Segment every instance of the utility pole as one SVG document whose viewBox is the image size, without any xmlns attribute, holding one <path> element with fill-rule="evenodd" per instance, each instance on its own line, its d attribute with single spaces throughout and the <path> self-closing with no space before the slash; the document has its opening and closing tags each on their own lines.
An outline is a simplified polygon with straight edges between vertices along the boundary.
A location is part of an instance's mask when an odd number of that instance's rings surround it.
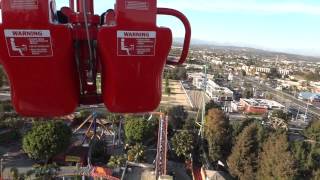
<svg viewBox="0 0 320 180">
<path fill-rule="evenodd" d="M 204 69 L 205 76 L 204 78 L 202 98 L 202 115 L 201 122 L 200 133 L 202 140 L 204 137 L 204 128 L 205 112 L 205 104 L 206 106 L 205 100 L 205 96 L 207 85 L 207 67 L 205 64 Z"/>
<path fill-rule="evenodd" d="M 307 106 L 304 117 L 304 122 L 306 122 L 307 115 L 309 107 L 309 103 L 308 101 Z"/>
</svg>

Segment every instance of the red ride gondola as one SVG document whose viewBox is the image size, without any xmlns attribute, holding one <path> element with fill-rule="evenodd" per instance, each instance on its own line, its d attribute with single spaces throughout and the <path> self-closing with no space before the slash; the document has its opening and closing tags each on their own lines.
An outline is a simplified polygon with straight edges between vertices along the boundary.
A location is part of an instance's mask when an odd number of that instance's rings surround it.
<svg viewBox="0 0 320 180">
<path fill-rule="evenodd" d="M 64 7 L 59 11 L 55 11 L 55 0 L 31 0 L 27 1 L 15 0 L 1 0 L 2 22 L 0 26 L 0 59 L 8 76 L 11 87 L 13 104 L 17 112 L 26 116 L 35 116 L 46 117 L 66 115 L 72 113 L 79 104 L 91 105 L 104 102 L 109 111 L 119 113 L 136 113 L 153 111 L 160 104 L 162 75 L 165 64 L 182 64 L 185 60 L 188 53 L 191 33 L 190 24 L 184 15 L 172 9 L 157 8 L 157 0 L 116 0 L 115 10 L 110 10 L 102 17 L 94 15 L 93 0 L 78 0 L 75 8 L 73 0 L 70 0 L 70 7 Z M 167 59 L 172 43 L 171 29 L 156 26 L 157 14 L 176 16 L 183 22 L 186 30 L 185 40 L 181 58 L 177 60 Z M 96 77 L 101 72 L 102 82 L 102 94 L 97 94 Z"/>
</svg>

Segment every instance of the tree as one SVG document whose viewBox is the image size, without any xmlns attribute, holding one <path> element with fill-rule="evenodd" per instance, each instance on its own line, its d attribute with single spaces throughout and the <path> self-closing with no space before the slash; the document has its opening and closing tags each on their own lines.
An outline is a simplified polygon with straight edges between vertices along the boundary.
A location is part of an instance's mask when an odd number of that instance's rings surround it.
<svg viewBox="0 0 320 180">
<path fill-rule="evenodd" d="M 105 141 L 101 140 L 93 139 L 91 142 L 92 151 L 91 152 L 91 163 L 95 164 L 98 163 L 106 163 L 107 155 L 107 143 Z"/>
<path fill-rule="evenodd" d="M 128 152 L 128 161 L 135 162 L 142 162 L 144 160 L 145 156 L 145 146 L 144 146 L 140 143 L 139 143 L 135 145 L 130 147 L 130 150 Z"/>
<path fill-rule="evenodd" d="M 207 115 L 208 111 L 209 110 L 215 108 L 221 108 L 221 106 L 215 103 L 214 100 L 210 100 L 210 101 L 206 103 L 205 108 L 205 112 Z"/>
<path fill-rule="evenodd" d="M 168 77 L 166 77 L 165 80 L 165 95 L 166 93 L 169 97 L 171 94 L 171 90 Z"/>
<path fill-rule="evenodd" d="M 177 79 L 175 80 L 182 80 L 187 79 L 187 72 L 185 68 L 183 67 L 177 67 L 175 71 L 176 75 L 177 75 Z"/>
<path fill-rule="evenodd" d="M 185 110 L 183 106 L 179 105 L 180 106 L 175 106 L 171 108 L 168 110 L 169 124 L 175 129 L 181 129 L 183 126 L 188 116 L 188 114 Z"/>
<path fill-rule="evenodd" d="M 59 166 L 55 164 L 49 164 L 45 165 L 35 165 L 32 170 L 28 172 L 29 176 L 31 175 L 29 174 L 34 174 L 36 180 L 53 179 L 55 179 L 58 174 L 58 173 L 60 170 Z"/>
<path fill-rule="evenodd" d="M 169 97 L 171 94 L 171 88 L 169 87 L 165 87 L 165 95 L 166 93 Z"/>
<path fill-rule="evenodd" d="M 277 68 L 271 68 L 270 71 L 271 72 L 267 74 L 267 77 L 271 79 L 280 78 L 281 76 L 282 75 L 278 72 Z"/>
<path fill-rule="evenodd" d="M 284 110 L 274 110 L 271 115 L 271 117 L 274 117 L 282 119 L 286 122 L 288 121 L 288 114 L 283 111 Z"/>
<path fill-rule="evenodd" d="M 169 81 L 168 77 L 165 77 L 165 87 L 169 87 L 170 83 L 169 85 Z"/>
<path fill-rule="evenodd" d="M 247 127 L 255 121 L 255 119 L 249 118 L 248 118 L 243 121 L 236 121 L 232 122 L 231 127 L 232 125 L 232 134 L 233 140 L 235 143 L 236 139 L 241 132 Z"/>
<path fill-rule="evenodd" d="M 129 143 L 140 143 L 147 138 L 149 137 L 147 136 L 148 130 L 148 123 L 144 118 L 140 117 L 128 116 L 130 117 L 126 117 L 125 127 L 124 125 L 126 139 L 128 142 Z"/>
<path fill-rule="evenodd" d="M 107 167 L 114 168 L 119 168 L 125 165 L 127 159 L 126 155 L 119 155 L 115 156 L 111 156 L 107 165 L 109 166 Z"/>
<path fill-rule="evenodd" d="M 191 134 L 197 131 L 195 119 L 191 118 L 187 118 L 187 119 L 184 124 L 182 128 L 183 130 L 187 130 L 185 131 L 191 132 Z"/>
<path fill-rule="evenodd" d="M 296 170 L 294 158 L 289 150 L 289 146 L 286 134 L 282 133 L 280 134 L 274 134 L 268 138 L 266 142 L 264 143 L 259 164 L 258 179 L 270 180 L 279 179 L 288 180 L 294 178 L 297 172 Z"/>
<path fill-rule="evenodd" d="M 314 121 L 313 121 L 309 127 L 304 131 L 304 135 L 310 139 L 315 141 L 320 142 L 320 121 L 318 120 Z"/>
<path fill-rule="evenodd" d="M 190 133 L 186 131 L 182 131 L 175 133 L 175 134 L 172 139 L 171 138 L 173 148 L 175 152 L 179 157 L 184 157 L 182 158 L 187 159 L 190 153 L 192 152 L 193 148 L 193 135 Z"/>
<path fill-rule="evenodd" d="M 225 160 L 228 155 L 229 155 L 232 144 L 231 139 L 231 127 L 229 123 L 229 119 L 224 115 L 223 111 L 222 111 L 218 109 L 213 109 L 209 110 L 205 120 L 204 132 L 205 138 L 208 144 L 209 157 L 213 162 L 217 162 L 219 160 Z"/>
<path fill-rule="evenodd" d="M 259 128 L 258 128 L 257 124 L 253 123 L 252 124 L 244 129 L 242 133 L 238 136 L 237 141 L 235 145 L 232 150 L 232 152 L 228 159 L 228 162 L 231 174 L 236 177 L 237 177 L 241 180 L 251 179 L 255 179 L 257 170 L 258 168 L 258 161 L 259 145 L 258 136 L 257 136 Z"/>
<path fill-rule="evenodd" d="M 50 121 L 48 122 L 40 122 L 34 123 L 32 128 L 23 138 L 23 150 L 27 153 L 29 157 L 38 160 L 42 160 L 46 162 L 52 157 L 57 154 L 64 151 L 70 144 L 71 138 L 72 133 L 70 128 L 61 121 Z"/>
<path fill-rule="evenodd" d="M 313 172 L 313 175 L 312 180 L 319 180 L 320 178 L 320 169 L 318 169 L 318 170 Z"/>
<path fill-rule="evenodd" d="M 241 70 L 241 74 L 242 76 L 246 76 L 246 71 L 245 70 Z"/>
<path fill-rule="evenodd" d="M 292 142 L 290 145 L 291 152 L 293 153 L 294 157 L 297 162 L 298 178 L 303 179 L 311 179 L 312 173 L 312 172 L 317 171 L 320 167 L 320 145 L 315 143 L 311 143 L 306 141 L 295 141 L 297 142 Z"/>
<path fill-rule="evenodd" d="M 4 85 L 4 81 L 5 75 L 3 71 L 3 68 L 0 68 L 0 88 Z"/>
</svg>

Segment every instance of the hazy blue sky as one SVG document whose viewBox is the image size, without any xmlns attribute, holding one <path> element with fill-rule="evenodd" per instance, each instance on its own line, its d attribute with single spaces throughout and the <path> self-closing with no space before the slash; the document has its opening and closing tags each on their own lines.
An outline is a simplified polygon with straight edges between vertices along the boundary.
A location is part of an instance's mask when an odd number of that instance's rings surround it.
<svg viewBox="0 0 320 180">
<path fill-rule="evenodd" d="M 158 0 L 158 7 L 170 7 L 181 11 L 188 17 L 192 25 L 193 35 L 194 39 L 204 40 L 231 45 L 249 46 L 271 50 L 276 50 L 304 54 L 316 55 L 320 56 L 320 0 Z M 175 18 L 167 17 L 161 17 L 157 20 L 159 25 L 170 27 L 173 31 L 175 37 L 182 37 L 184 33 L 183 26 Z M 108 8 L 112 8 L 115 1 L 111 0 L 95 0 L 96 12 L 100 14 Z M 63 4 L 67 4 L 68 0 L 56 0 L 58 7 Z"/>
</svg>

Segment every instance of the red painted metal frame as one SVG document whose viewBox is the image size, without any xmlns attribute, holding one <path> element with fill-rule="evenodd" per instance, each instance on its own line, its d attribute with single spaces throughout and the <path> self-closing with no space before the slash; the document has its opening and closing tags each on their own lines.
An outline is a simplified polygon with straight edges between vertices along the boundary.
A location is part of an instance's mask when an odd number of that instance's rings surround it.
<svg viewBox="0 0 320 180">
<path fill-rule="evenodd" d="M 94 5 L 93 0 L 77 0 L 76 5 L 76 13 L 74 10 L 74 0 L 69 0 L 70 8 L 61 9 L 67 15 L 70 22 L 73 26 L 73 38 L 75 43 L 76 51 L 75 57 L 78 62 L 80 78 L 81 87 L 80 104 L 90 105 L 93 104 L 97 104 L 102 102 L 101 96 L 97 92 L 96 81 L 98 66 L 98 58 L 95 46 L 95 43 L 97 39 L 98 26 L 100 22 L 100 18 L 98 15 L 94 15 Z M 88 40 L 87 29 L 89 32 L 89 38 Z M 86 24 L 86 19 L 87 21 L 88 24 Z M 91 46 L 91 48 L 88 47 Z"/>
<path fill-rule="evenodd" d="M 183 48 L 181 56 L 179 59 L 172 58 L 168 58 L 167 64 L 174 65 L 180 65 L 184 63 L 188 55 L 189 48 L 191 39 L 191 27 L 190 23 L 185 15 L 178 11 L 173 9 L 167 8 L 158 8 L 157 10 L 157 14 L 162 15 L 169 15 L 174 16 L 181 20 L 185 28 L 185 34 Z"/>
<path fill-rule="evenodd" d="M 41 16 L 37 11 L 32 10 L 26 15 L 27 11 L 11 10 L 9 13 L 10 17 L 23 16 L 19 21 L 12 18 L 5 18 L 9 15 L 2 10 L 4 28 L 19 29 L 46 29 L 51 30 L 54 48 L 59 49 L 57 55 L 54 59 L 59 59 L 48 63 L 43 63 L 40 61 L 33 61 L 29 62 L 30 68 L 33 63 L 40 63 L 33 67 L 38 72 L 39 79 L 32 80 L 35 82 L 42 81 L 60 88 L 59 90 L 54 89 L 50 90 L 44 89 L 42 95 L 49 98 L 52 102 L 60 100 L 65 104 L 72 103 L 72 107 L 80 104 L 87 105 L 98 104 L 103 102 L 102 95 L 97 93 L 96 78 L 98 73 L 103 69 L 101 76 L 103 80 L 111 76 L 105 72 L 116 74 L 118 68 L 122 70 L 124 75 L 119 75 L 119 79 L 113 77 L 114 81 L 118 81 L 126 74 L 131 81 L 135 76 L 139 87 L 149 87 L 143 95 L 149 97 L 142 101 L 136 99 L 130 100 L 129 95 L 125 96 L 122 92 L 117 96 L 126 98 L 128 103 L 124 108 L 123 112 L 128 112 L 129 106 L 139 106 L 139 110 L 132 110 L 132 114 L 141 111 L 151 111 L 159 104 L 161 97 L 161 83 L 162 71 L 165 63 L 174 65 L 178 65 L 184 63 L 187 57 L 191 36 L 191 29 L 190 24 L 186 17 L 181 13 L 173 9 L 163 8 L 157 8 L 157 0 L 148 0 L 147 5 L 148 9 L 137 9 L 127 8 L 127 1 L 123 0 L 116 0 L 115 10 L 111 10 L 105 17 L 105 21 L 109 23 L 100 26 L 100 16 L 94 14 L 94 0 L 69 0 L 69 7 L 65 7 L 61 8 L 62 14 L 66 16 L 67 21 L 71 26 L 56 23 L 55 13 L 51 3 L 49 8 L 43 0 L 40 7 Z M 105 29 L 119 28 L 116 30 L 157 32 L 154 49 L 156 49 L 154 56 L 132 58 L 126 57 L 105 58 L 97 46 L 98 42 L 98 31 Z M 28 87 L 31 94 L 12 98 L 18 99 L 29 98 L 27 102 L 23 107 L 27 109 L 25 115 L 37 116 L 63 114 L 70 113 L 71 105 L 67 112 L 59 112 L 52 107 L 53 105 L 37 102 L 40 98 L 33 98 L 34 94 L 33 90 L 39 90 L 35 84 L 29 84 L 20 77 L 23 71 L 19 71 L 18 75 L 9 74 L 19 85 L 14 91 L 27 92 L 22 89 Z M 170 29 L 156 26 L 156 15 L 167 15 L 174 16 L 181 20 L 185 28 L 185 38 L 181 57 L 178 59 L 167 58 L 170 49 L 172 38 Z M 14 73 L 20 69 L 14 65 L 20 61 L 9 61 L 16 58 L 7 57 L 6 49 L 0 50 L 9 65 L 9 72 L 14 70 Z M 28 108 L 34 104 L 46 104 L 46 111 L 40 110 L 35 114 L 28 114 Z M 101 68 L 105 59 L 109 61 L 118 60 L 122 58 L 123 61 L 116 61 L 116 68 L 105 67 Z M 116 40 L 116 33 L 109 38 L 99 38 L 99 40 L 109 44 L 112 40 Z M 113 54 L 117 48 L 108 48 L 108 45 L 102 44 L 105 48 Z M 132 67 L 132 72 L 126 70 L 123 64 L 118 62 L 127 62 L 127 68 Z M 116 98 L 110 92 L 103 95 L 109 96 L 114 102 Z M 62 79 L 65 83 L 60 86 L 53 83 L 60 82 L 56 79 Z M 55 71 L 52 75 L 47 75 L 55 68 L 62 72 Z M 69 63 L 65 66 L 73 71 L 63 69 L 63 63 Z M 109 88 L 114 85 L 108 81 L 105 86 Z M 147 108 L 151 98 L 156 100 Z M 46 75 L 50 78 L 43 78 L 41 79 L 39 75 Z M 57 109 L 68 109 L 61 106 L 57 105 Z M 128 84 L 127 81 L 123 81 L 121 87 Z M 55 32 L 58 28 L 65 30 L 60 32 Z M 75 91 L 71 95 L 67 95 L 70 90 Z M 156 58 L 161 59 L 156 63 L 154 62 Z M 131 0 L 135 3 L 142 0 Z M 29 23 L 25 26 L 21 26 L 25 22 Z M 69 56 L 64 57 L 60 54 L 66 54 Z M 144 65 L 145 72 L 140 68 Z M 116 110 L 114 112 L 122 113 L 122 111 Z M 3 37 L 1 44 L 5 44 Z M 153 81 L 150 75 L 155 76 Z M 120 90 L 115 88 L 115 93 Z M 54 97 L 50 94 L 56 93 Z M 3 1 L 0 1 L 4 8 Z M 28 67 L 24 65 L 20 68 Z M 150 90 L 150 87 L 154 89 L 154 91 Z M 77 99 L 72 102 L 72 98 Z M 57 62 L 62 64 L 53 64 Z M 51 12 L 50 16 L 47 12 Z M 135 71 L 139 71 L 140 75 Z M 71 80 L 71 76 L 75 77 Z M 140 97 L 140 93 L 136 94 Z M 72 88 L 68 86 L 75 86 Z"/>
</svg>

